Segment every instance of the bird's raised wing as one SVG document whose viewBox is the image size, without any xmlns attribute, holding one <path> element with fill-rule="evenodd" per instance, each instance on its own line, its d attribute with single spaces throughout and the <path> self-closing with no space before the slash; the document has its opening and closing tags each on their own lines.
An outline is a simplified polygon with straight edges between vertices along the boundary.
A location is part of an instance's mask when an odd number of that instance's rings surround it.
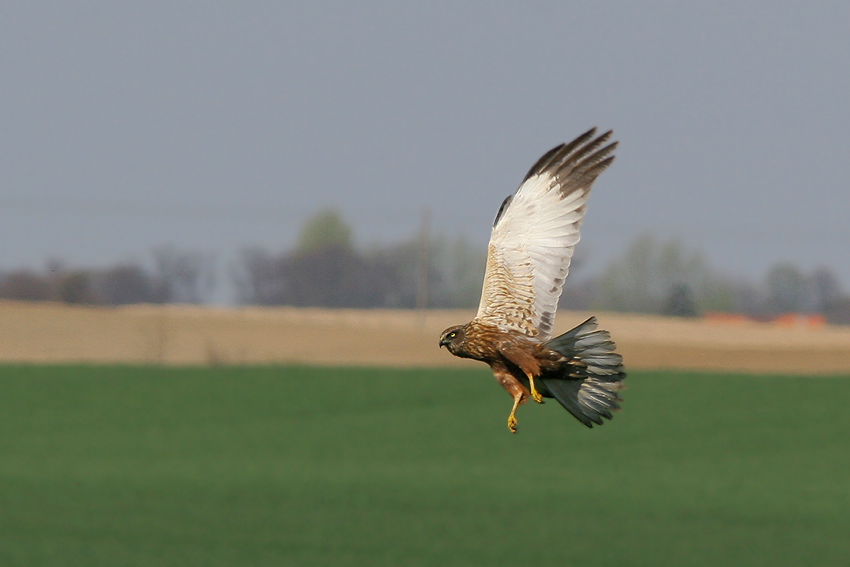
<svg viewBox="0 0 850 567">
<path fill-rule="evenodd" d="M 507 331 L 512 330 L 544 340 L 549 338 L 563 285 L 568 273 L 575 244 L 579 241 L 579 229 L 592 183 L 614 160 L 613 152 L 618 142 L 605 145 L 611 136 L 610 131 L 594 138 L 596 131 L 595 127 L 568 144 L 563 144 L 549 151 L 531 168 L 515 194 L 504 201 L 498 213 L 492 229 L 482 295 L 476 319 Z"/>
</svg>

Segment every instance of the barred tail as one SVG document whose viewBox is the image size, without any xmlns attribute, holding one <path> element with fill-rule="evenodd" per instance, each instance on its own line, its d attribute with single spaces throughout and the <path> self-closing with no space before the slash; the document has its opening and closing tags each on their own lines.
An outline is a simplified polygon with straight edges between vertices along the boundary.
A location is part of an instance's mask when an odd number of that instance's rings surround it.
<svg viewBox="0 0 850 567">
<path fill-rule="evenodd" d="M 545 372 L 540 378 L 546 388 L 571 414 L 588 427 L 603 423 L 602 418 L 612 419 L 612 411 L 619 409 L 620 398 L 618 391 L 626 389 L 622 381 L 626 376 L 623 366 L 622 356 L 615 352 L 616 347 L 607 331 L 596 330 L 597 322 L 595 317 L 591 317 L 573 329 L 547 342 L 546 347 L 557 352 L 570 359 L 556 372 Z"/>
</svg>

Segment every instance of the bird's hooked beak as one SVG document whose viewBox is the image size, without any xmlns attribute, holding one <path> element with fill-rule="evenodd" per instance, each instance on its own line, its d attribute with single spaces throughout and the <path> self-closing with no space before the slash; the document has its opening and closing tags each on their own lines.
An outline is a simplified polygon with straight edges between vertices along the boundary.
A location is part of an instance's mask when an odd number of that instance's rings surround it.
<svg viewBox="0 0 850 567">
<path fill-rule="evenodd" d="M 458 336 L 459 331 L 457 327 L 453 327 L 444 331 L 440 338 L 439 345 L 441 347 L 446 346 L 450 352 L 454 353 L 454 350 L 452 350 L 452 345 L 455 344 L 455 341 Z"/>
</svg>

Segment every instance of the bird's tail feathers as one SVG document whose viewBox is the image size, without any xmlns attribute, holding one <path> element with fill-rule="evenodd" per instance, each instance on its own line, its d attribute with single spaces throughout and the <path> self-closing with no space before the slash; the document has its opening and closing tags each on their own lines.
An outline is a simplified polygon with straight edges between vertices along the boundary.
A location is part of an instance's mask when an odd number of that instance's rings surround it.
<svg viewBox="0 0 850 567">
<path fill-rule="evenodd" d="M 546 372 L 540 377 L 546 388 L 567 410 L 588 427 L 603 423 L 602 418 L 612 419 L 612 411 L 618 410 L 621 399 L 618 392 L 626 388 L 622 381 L 626 376 L 621 355 L 615 352 L 616 346 L 607 331 L 597 329 L 596 317 L 592 317 L 573 329 L 547 342 L 546 347 L 563 355 L 567 360 L 557 372 Z"/>
</svg>

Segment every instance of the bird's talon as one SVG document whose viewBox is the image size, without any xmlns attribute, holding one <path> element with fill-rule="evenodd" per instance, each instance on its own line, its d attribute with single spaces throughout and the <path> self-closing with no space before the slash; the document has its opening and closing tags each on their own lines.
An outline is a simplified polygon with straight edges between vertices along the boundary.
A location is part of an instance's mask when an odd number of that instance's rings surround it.
<svg viewBox="0 0 850 567">
<path fill-rule="evenodd" d="M 544 403 L 542 395 L 538 391 L 535 386 L 534 375 L 529 373 L 527 374 L 529 381 L 529 387 L 531 395 L 535 402 L 540 403 L 540 404 Z"/>
<path fill-rule="evenodd" d="M 507 421 L 508 427 L 511 433 L 516 433 L 517 431 L 517 419 L 512 415 L 510 415 Z"/>
</svg>

